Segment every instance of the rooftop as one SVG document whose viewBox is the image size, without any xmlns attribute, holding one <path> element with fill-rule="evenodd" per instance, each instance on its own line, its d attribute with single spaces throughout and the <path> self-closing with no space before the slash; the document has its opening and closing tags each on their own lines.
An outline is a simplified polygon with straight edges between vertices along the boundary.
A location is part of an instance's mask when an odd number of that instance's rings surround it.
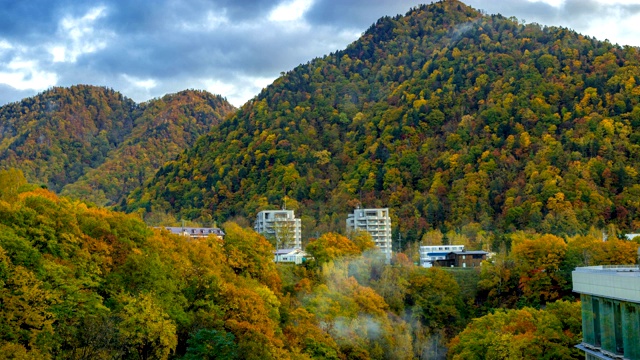
<svg viewBox="0 0 640 360">
<path fill-rule="evenodd" d="M 284 249 L 275 250 L 272 252 L 276 255 L 284 255 L 289 254 L 295 252 L 300 253 L 304 253 L 304 251 L 300 249 L 296 248 L 288 248 Z"/>
<path fill-rule="evenodd" d="M 637 303 L 640 303 L 640 268 L 635 265 L 607 265 L 601 266 L 580 267 L 575 269 L 572 274 L 573 282 L 573 291 L 578 293 L 598 296 Z"/>
<path fill-rule="evenodd" d="M 484 255 L 488 254 L 488 252 L 482 251 L 466 251 L 462 250 L 464 251 L 453 251 L 449 253 L 453 253 L 457 255 Z"/>
<path fill-rule="evenodd" d="M 181 235 L 185 233 L 192 235 L 203 235 L 214 234 L 218 236 L 224 236 L 225 234 L 221 229 L 217 228 L 192 227 L 191 227 L 159 227 L 165 229 L 171 232 L 171 233 Z"/>
<path fill-rule="evenodd" d="M 574 270 L 574 272 L 597 273 L 602 274 L 611 273 L 615 273 L 622 276 L 632 276 L 636 277 L 640 276 L 640 267 L 637 265 L 601 265 L 597 266 L 579 267 Z"/>
</svg>

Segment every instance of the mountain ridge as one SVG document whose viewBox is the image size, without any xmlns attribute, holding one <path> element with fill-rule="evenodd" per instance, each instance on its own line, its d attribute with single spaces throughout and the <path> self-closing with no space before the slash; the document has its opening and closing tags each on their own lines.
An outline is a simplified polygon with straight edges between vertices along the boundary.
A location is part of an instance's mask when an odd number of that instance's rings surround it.
<svg viewBox="0 0 640 360">
<path fill-rule="evenodd" d="M 0 163 L 3 168 L 13 167 L 22 170 L 30 181 L 43 184 L 55 191 L 94 202 L 99 205 L 114 205 L 131 189 L 142 184 L 162 164 L 192 143 L 198 136 L 208 131 L 223 118 L 235 109 L 222 97 L 202 91 L 186 90 L 138 104 L 109 88 L 86 85 L 77 85 L 68 88 L 57 87 L 30 98 L 0 108 Z"/>
<path fill-rule="evenodd" d="M 393 221 L 405 238 L 415 241 L 426 231 L 434 228 L 474 233 L 528 230 L 565 234 L 585 233 L 590 225 L 604 227 L 611 223 L 625 229 L 638 228 L 640 212 L 630 195 L 640 189 L 637 177 L 638 103 L 639 57 L 637 48 L 613 46 L 562 28 L 519 23 L 500 15 L 485 15 L 457 1 L 445 1 L 413 8 L 408 15 L 381 19 L 346 49 L 299 66 L 278 79 L 210 134 L 200 139 L 195 146 L 159 170 L 151 184 L 131 194 L 126 210 L 150 209 L 150 205 L 184 218 L 221 220 L 236 216 L 252 217 L 257 211 L 285 203 L 302 214 L 310 235 L 318 230 L 342 230 L 342 219 L 355 205 L 392 208 Z M 605 143 L 612 151 L 597 151 Z M 608 173 L 617 179 L 604 180 Z"/>
</svg>

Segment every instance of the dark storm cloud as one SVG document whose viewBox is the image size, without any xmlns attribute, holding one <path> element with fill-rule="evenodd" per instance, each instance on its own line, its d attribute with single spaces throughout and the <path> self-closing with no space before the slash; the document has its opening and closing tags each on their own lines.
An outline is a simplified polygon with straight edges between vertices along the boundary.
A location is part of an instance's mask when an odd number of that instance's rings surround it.
<svg viewBox="0 0 640 360">
<path fill-rule="evenodd" d="M 359 0 L 345 1 L 317 0 L 310 9 L 306 17 L 312 24 L 326 24 L 344 27 L 366 28 L 380 18 L 386 15 L 390 16 L 394 16 L 398 14 L 404 14 L 412 7 L 418 4 L 416 1 L 406 0 L 388 1 L 382 0 Z"/>
<path fill-rule="evenodd" d="M 380 17 L 406 13 L 410 8 L 419 5 L 413 0 L 316 0 L 311 2 L 303 17 L 294 21 L 271 21 L 270 13 L 281 4 L 290 4 L 296 0 L 170 0 L 148 1 L 107 0 L 92 2 L 80 2 L 68 0 L 32 0 L 28 1 L 6 1 L 0 8 L 0 105 L 41 91 L 51 86 L 67 86 L 79 83 L 108 86 L 139 102 L 187 88 L 204 88 L 227 97 L 239 106 L 280 74 L 312 59 L 346 47 Z M 640 10 L 639 5 L 620 5 L 608 7 L 593 0 L 568 0 L 560 7 L 523 0 L 469 0 L 470 6 L 532 22 L 573 27 L 587 26 L 595 14 L 616 18 L 637 14 Z"/>
<path fill-rule="evenodd" d="M 93 7 L 103 7 L 103 15 L 91 23 L 92 31 L 109 32 L 108 45 L 87 53 L 81 53 L 72 61 L 51 62 L 51 47 L 58 43 L 69 43 L 60 32 L 61 19 L 82 18 L 92 8 L 87 6 L 73 7 L 66 1 L 12 2 L 0 10 L 0 40 L 10 45 L 10 50 L 0 51 L 0 66 L 8 67 L 12 60 L 34 58 L 39 70 L 45 70 L 58 75 L 57 85 L 65 85 L 77 82 L 103 84 L 117 88 L 127 77 L 142 80 L 153 80 L 158 94 L 181 90 L 164 88 L 163 83 L 182 78 L 213 78 L 232 83 L 238 75 L 275 77 L 281 70 L 283 54 L 292 55 L 289 51 L 281 51 L 288 47 L 287 39 L 297 38 L 273 26 L 265 27 L 265 18 L 278 2 L 254 0 L 241 1 L 221 0 L 204 0 L 184 2 L 167 0 L 162 2 L 116 1 L 93 3 Z M 26 92 L 10 92 L 7 85 L 0 95 L 1 103 L 16 100 Z M 26 68 L 21 75 L 26 79 L 33 76 Z M 309 55 L 302 52 L 299 56 Z M 186 82 L 183 87 L 191 86 Z"/>
<path fill-rule="evenodd" d="M 52 44 L 70 42 L 61 38 L 60 24 L 62 19 L 82 18 L 92 9 L 86 6 L 70 10 L 69 2 L 52 2 L 48 8 L 43 1 L 35 7 L 42 10 L 34 17 L 26 16 L 33 11 L 27 6 L 15 6 L 5 10 L 4 16 L 7 20 L 11 15 L 28 20 L 32 24 L 6 25 L 11 29 L 0 33 L 0 39 L 22 48 L 29 47 L 28 54 L 0 53 L 0 58 L 10 56 L 21 58 L 35 55 L 40 70 L 55 73 L 58 78 L 56 85 L 68 86 L 78 82 L 110 86 L 117 90 L 127 88 L 135 90 L 130 83 L 137 81 L 149 85 L 153 90 L 141 89 L 139 94 L 126 94 L 138 100 L 145 96 L 156 96 L 190 87 L 198 87 L 203 79 L 228 84 L 250 83 L 250 78 L 274 78 L 279 74 L 311 59 L 346 46 L 355 36 L 342 40 L 341 28 L 318 25 L 313 29 L 306 26 L 268 22 L 269 13 L 279 4 L 273 1 L 248 0 L 244 1 L 220 0 L 204 0 L 185 2 L 168 0 L 161 2 L 122 2 L 116 1 L 95 3 L 94 7 L 102 8 L 101 15 L 90 22 L 91 31 L 102 34 L 108 44 L 94 51 L 79 54 L 73 61 L 50 62 Z M 27 38 L 10 37 L 6 34 L 19 33 L 30 26 L 35 37 Z M 0 95 L 1 103 L 16 100 L 6 91 Z M 184 79 L 181 88 L 172 88 L 180 79 Z M 367 22 L 373 22 L 379 15 L 374 15 Z M 14 94 L 21 97 L 24 92 Z M 10 63 L 10 58 L 3 63 Z"/>
<path fill-rule="evenodd" d="M 48 5 L 50 2 L 46 0 L 36 0 L 32 1 L 4 1 L 0 7 L 0 32 L 3 38 L 14 39 L 12 38 L 46 34 L 56 30 L 57 24 L 57 16 L 59 5 L 63 5 L 63 3 L 57 4 L 53 2 L 53 6 Z"/>
<path fill-rule="evenodd" d="M 130 33 L 125 36 L 117 35 L 120 39 L 110 47 L 101 51 L 100 56 L 89 56 L 85 65 L 115 74 L 131 72 L 140 76 L 159 78 L 183 76 L 187 73 L 203 74 L 231 79 L 232 75 L 230 69 L 262 76 L 274 75 L 285 69 L 282 65 L 291 67 L 306 60 L 313 48 L 314 41 L 309 41 L 309 34 L 304 31 L 289 32 L 276 26 L 268 27 L 262 24 L 258 30 L 253 22 L 234 22 L 230 20 L 225 24 L 210 30 L 206 29 L 206 19 L 194 17 L 188 22 L 182 17 L 181 21 L 188 25 L 194 25 L 193 30 L 179 27 L 180 21 L 173 21 L 171 25 L 143 34 Z M 314 55 L 319 56 L 325 53 L 323 49 Z"/>
<path fill-rule="evenodd" d="M 2 105 L 13 102 L 26 97 L 33 96 L 33 91 L 29 90 L 18 90 L 10 86 L 4 84 L 0 84 L 0 99 L 10 99 L 3 102 Z"/>
<path fill-rule="evenodd" d="M 469 0 L 465 2 L 476 8 L 484 10 L 489 14 L 501 14 L 508 17 L 513 16 L 528 23 L 535 23 L 568 27 L 582 33 L 581 29 L 588 29 L 595 20 L 606 19 L 608 23 L 614 23 L 618 21 L 640 13 L 640 4 L 619 4 L 599 2 L 595 0 L 566 0 L 558 6 L 553 6 L 541 1 L 534 2 L 519 0 L 504 0 L 498 1 L 476 0 Z M 606 40 L 601 36 L 595 36 L 600 40 Z"/>
</svg>

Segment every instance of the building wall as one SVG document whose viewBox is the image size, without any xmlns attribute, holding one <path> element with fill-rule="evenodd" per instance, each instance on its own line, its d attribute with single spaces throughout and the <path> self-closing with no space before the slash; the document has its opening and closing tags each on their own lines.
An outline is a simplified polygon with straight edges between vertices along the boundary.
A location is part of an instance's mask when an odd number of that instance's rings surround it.
<svg viewBox="0 0 640 360">
<path fill-rule="evenodd" d="M 278 248 L 289 247 L 301 249 L 301 223 L 300 219 L 296 218 L 293 210 L 264 210 L 257 214 L 254 226 L 255 231 L 268 237 L 274 238 L 280 244 L 276 244 Z"/>
<path fill-rule="evenodd" d="M 464 251 L 464 245 L 429 245 L 427 246 L 420 246 L 419 250 L 420 256 L 420 265 L 423 267 L 432 267 L 436 260 L 443 260 L 446 258 L 447 254 L 453 251 Z"/>
<path fill-rule="evenodd" d="M 388 208 L 382 208 L 378 209 L 356 209 L 353 213 L 348 215 L 346 223 L 347 230 L 363 230 L 368 232 L 376 245 L 385 255 L 388 261 L 390 261 L 392 250 L 391 219 L 390 218 Z"/>
<path fill-rule="evenodd" d="M 592 267 L 577 268 L 572 274 L 573 284 L 573 291 L 578 293 L 595 295 L 637 303 L 640 303 L 640 272 L 636 271 L 630 271 L 630 268 L 620 267 L 600 267 L 596 266 Z"/>
<path fill-rule="evenodd" d="M 623 265 L 619 266 L 597 266 L 576 268 L 572 273 L 573 291 L 580 293 L 581 299 L 583 342 L 576 346 L 585 352 L 586 359 L 619 359 L 640 360 L 640 269 L 636 266 Z"/>
<path fill-rule="evenodd" d="M 605 355 L 624 355 L 624 359 L 640 360 L 640 304 L 633 303 L 596 296 L 581 294 L 583 338 L 583 346 L 589 349 L 599 351 Z"/>
<path fill-rule="evenodd" d="M 279 254 L 274 256 L 274 262 L 279 263 L 294 263 L 298 265 L 302 264 L 307 259 L 308 255 L 305 253 L 292 253 L 290 254 Z"/>
<path fill-rule="evenodd" d="M 471 254 L 455 254 L 455 266 L 458 267 L 467 268 L 477 267 L 481 266 L 482 261 L 486 259 L 486 256 Z"/>
</svg>

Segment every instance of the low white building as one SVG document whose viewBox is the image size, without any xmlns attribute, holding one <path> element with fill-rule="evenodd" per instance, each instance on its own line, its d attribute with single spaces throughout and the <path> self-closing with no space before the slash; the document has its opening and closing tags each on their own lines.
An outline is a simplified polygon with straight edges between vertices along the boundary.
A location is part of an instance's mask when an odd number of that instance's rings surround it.
<svg viewBox="0 0 640 360">
<path fill-rule="evenodd" d="M 276 243 L 276 249 L 283 248 L 290 248 L 301 249 L 301 220 L 295 217 L 293 210 L 263 210 L 257 214 L 254 226 L 255 231 L 269 238 L 275 239 Z"/>
<path fill-rule="evenodd" d="M 449 253 L 453 252 L 464 251 L 464 245 L 431 245 L 429 246 L 420 246 L 419 252 L 420 254 L 420 266 L 427 268 L 432 267 L 436 260 L 444 260 Z"/>
<path fill-rule="evenodd" d="M 301 264 L 311 257 L 307 253 L 300 249 L 292 248 L 288 249 L 282 249 L 274 251 L 274 262 L 279 263 L 293 263 L 298 265 Z"/>
<path fill-rule="evenodd" d="M 223 238 L 225 234 L 221 229 L 217 228 L 191 227 L 157 227 L 160 229 L 165 229 L 173 234 L 195 238 L 205 238 L 209 236 L 216 236 L 220 238 Z"/>
<path fill-rule="evenodd" d="M 347 231 L 358 230 L 363 230 L 368 232 L 371 236 L 375 244 L 385 255 L 387 262 L 390 262 L 392 251 L 392 240 L 391 221 L 388 208 L 371 208 L 367 209 L 358 209 L 354 210 L 353 214 L 349 214 L 346 221 L 346 225 Z"/>
<path fill-rule="evenodd" d="M 625 238 L 628 240 L 632 240 L 637 237 L 640 237 L 640 233 L 632 233 L 628 234 L 625 234 Z"/>
</svg>

